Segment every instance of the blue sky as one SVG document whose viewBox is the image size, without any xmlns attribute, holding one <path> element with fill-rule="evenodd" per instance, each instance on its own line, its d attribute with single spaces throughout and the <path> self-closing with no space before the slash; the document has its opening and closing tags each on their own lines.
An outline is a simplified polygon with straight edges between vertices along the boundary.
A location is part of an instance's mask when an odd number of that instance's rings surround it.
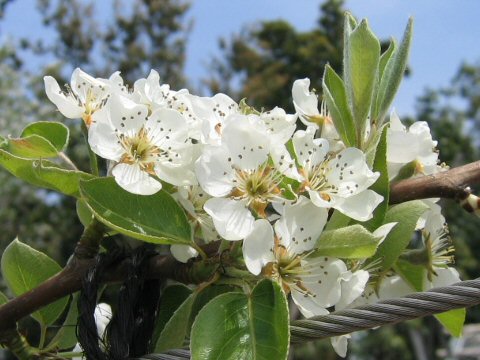
<svg viewBox="0 0 480 360">
<path fill-rule="evenodd" d="M 414 39 L 411 51 L 410 64 L 413 71 L 411 77 L 403 82 L 394 105 L 400 114 L 413 114 L 415 101 L 426 87 L 436 88 L 448 85 L 462 61 L 474 62 L 480 59 L 480 22 L 477 17 L 480 13 L 480 1 L 441 0 L 349 0 L 344 7 L 360 18 L 368 18 L 373 31 L 381 38 L 392 36 L 400 39 L 409 16 L 413 16 L 415 21 Z M 253 25 L 263 20 L 284 19 L 290 22 L 299 30 L 309 30 L 313 28 L 318 17 L 320 1 L 303 0 L 193 0 L 190 15 L 194 20 L 194 27 L 189 39 L 186 69 L 187 76 L 197 84 L 201 78 L 208 75 L 207 66 L 212 56 L 218 54 L 218 38 L 240 32 L 247 24 Z M 2 41 L 10 35 L 15 36 L 39 36 L 47 38 L 49 34 L 43 30 L 39 18 L 34 9 L 35 0 L 18 0 L 8 7 L 4 24 L 0 28 Z M 111 0 L 97 1 L 101 9 L 99 18 L 108 18 Z M 29 64 L 33 69 L 36 60 L 31 58 Z"/>
</svg>

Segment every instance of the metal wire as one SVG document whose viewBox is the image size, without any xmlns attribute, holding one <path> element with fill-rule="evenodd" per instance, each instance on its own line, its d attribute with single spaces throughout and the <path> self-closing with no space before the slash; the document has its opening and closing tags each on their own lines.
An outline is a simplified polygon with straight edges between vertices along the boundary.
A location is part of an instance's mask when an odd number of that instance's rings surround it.
<svg viewBox="0 0 480 360">
<path fill-rule="evenodd" d="M 464 281 L 449 286 L 436 288 L 423 292 L 413 293 L 404 297 L 381 301 L 375 304 L 362 306 L 356 308 L 337 311 L 326 315 L 318 316 L 303 320 L 293 321 L 290 327 L 292 344 L 316 340 L 346 334 L 357 331 L 400 322 L 443 312 L 454 309 L 468 307 L 480 304 L 480 278 L 474 280 Z M 165 353 L 145 355 L 137 360 L 181 360 L 190 359 L 190 351 L 182 349 L 177 350 L 171 350 Z"/>
<path fill-rule="evenodd" d="M 401 298 L 392 299 L 381 301 L 375 304 L 362 306 L 352 309 L 337 311 L 327 315 L 318 316 L 303 320 L 293 321 L 290 328 L 291 334 L 291 341 L 295 343 L 304 342 L 346 334 L 357 331 L 395 323 L 451 310 L 480 304 L 480 279 L 460 282 L 449 286 L 437 288 L 424 292 L 414 293 Z"/>
</svg>

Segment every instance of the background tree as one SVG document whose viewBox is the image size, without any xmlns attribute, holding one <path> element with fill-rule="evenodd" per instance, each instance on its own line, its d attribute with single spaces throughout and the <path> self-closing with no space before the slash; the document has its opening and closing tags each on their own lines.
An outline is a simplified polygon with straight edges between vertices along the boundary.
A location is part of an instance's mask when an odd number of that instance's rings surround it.
<svg viewBox="0 0 480 360">
<path fill-rule="evenodd" d="M 321 89 L 321 84 L 324 68 L 327 62 L 338 72 L 341 72 L 344 9 L 342 0 L 331 0 L 324 3 L 320 8 L 320 15 L 315 29 L 305 32 L 300 32 L 287 22 L 282 20 L 263 22 L 256 27 L 244 29 L 242 33 L 234 36 L 230 39 L 220 39 L 220 46 L 223 52 L 221 59 L 214 59 L 212 66 L 212 78 L 205 81 L 212 93 L 225 92 L 237 99 L 248 97 L 248 103 L 256 107 L 272 108 L 277 105 L 293 112 L 291 100 L 291 88 L 294 80 L 307 77 L 311 78 L 311 86 L 316 89 Z M 239 83 L 238 87 L 233 85 Z"/>
<path fill-rule="evenodd" d="M 55 120 L 64 121 L 55 108 L 47 99 L 44 92 L 43 75 L 52 75 L 64 83 L 70 82 L 65 76 L 76 67 L 81 67 L 95 76 L 109 76 L 113 70 L 121 70 L 125 79 L 144 77 L 151 68 L 157 69 L 162 75 L 162 80 L 167 81 L 175 88 L 184 85 L 183 67 L 185 56 L 185 46 L 190 22 L 185 18 L 189 5 L 187 1 L 140 0 L 124 3 L 111 1 L 113 17 L 109 23 L 101 23 L 99 16 L 99 4 L 92 1 L 38 0 L 37 8 L 47 31 L 53 33 L 48 41 L 40 39 L 13 39 L 11 44 L 2 44 L 0 51 L 0 127 L 14 136 L 18 136 L 24 126 L 34 120 Z M 38 191 L 1 170 L 0 177 L 2 188 L 0 195 L 0 221 L 2 228 L 0 235 L 0 252 L 18 235 L 21 240 L 47 253 L 62 264 L 71 252 L 83 228 L 76 218 L 76 205 L 74 200 L 48 191 Z M 68 154 L 81 169 L 88 168 L 88 158 L 83 144 L 69 144 Z M 22 59 L 34 55 L 44 66 L 44 70 L 26 68 Z M 14 0 L 0 2 L 0 17 Z M 80 125 L 70 126 L 71 132 L 80 132 Z M 71 139 L 82 139 L 76 134 L 72 134 Z"/>
</svg>

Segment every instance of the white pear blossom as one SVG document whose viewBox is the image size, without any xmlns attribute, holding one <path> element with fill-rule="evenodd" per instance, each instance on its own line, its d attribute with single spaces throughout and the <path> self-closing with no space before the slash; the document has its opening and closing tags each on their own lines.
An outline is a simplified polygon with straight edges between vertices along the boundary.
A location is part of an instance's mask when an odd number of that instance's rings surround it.
<svg viewBox="0 0 480 360">
<path fill-rule="evenodd" d="M 296 128 L 296 124 L 297 116 L 295 115 L 287 114 L 283 108 L 275 107 L 274 109 L 260 113 L 259 116 L 266 126 L 269 137 L 271 142 L 275 144 L 284 144 L 290 139 L 294 132 Z"/>
<path fill-rule="evenodd" d="M 167 99 L 170 95 L 170 86 L 167 84 L 160 84 L 160 76 L 157 71 L 151 70 L 147 78 L 138 79 L 134 84 L 133 89 L 132 97 L 135 102 L 149 106 L 150 113 L 160 107 L 164 108 L 167 107 Z"/>
<path fill-rule="evenodd" d="M 117 183 L 126 190 L 135 194 L 150 195 L 160 190 L 162 185 L 158 178 L 174 185 L 188 185 L 195 182 L 193 171 L 188 168 L 192 165 L 192 156 L 187 137 L 188 130 L 184 117 L 175 110 L 167 109 L 158 109 L 149 115 L 147 106 L 138 104 L 123 96 L 114 94 L 106 107 L 94 114 L 92 124 L 89 130 L 89 143 L 93 151 L 102 157 L 115 162 L 112 173 Z"/>
<path fill-rule="evenodd" d="M 203 207 L 206 201 L 211 197 L 201 189 L 200 185 L 195 185 L 191 186 L 185 186 L 179 187 L 177 192 L 172 195 L 185 210 L 195 238 L 200 238 L 205 244 L 215 240 L 220 240 L 221 238 L 215 229 L 212 218 L 206 213 Z M 198 251 L 193 247 L 186 245 L 172 245 L 170 248 L 172 255 L 179 261 L 184 263 L 198 255 Z"/>
<path fill-rule="evenodd" d="M 327 308 L 333 306 L 339 302 L 342 296 L 342 281 L 354 283 L 358 278 L 350 273 L 342 260 L 329 257 L 310 257 L 312 251 L 326 223 L 328 214 L 327 209 L 317 207 L 308 199 L 301 196 L 296 203 L 286 204 L 283 208 L 283 212 L 273 228 L 267 220 L 263 219 L 257 220 L 254 225 L 254 230 L 245 239 L 243 245 L 243 252 L 246 265 L 250 272 L 257 276 L 261 271 L 265 275 L 278 281 L 286 292 L 291 294 L 292 298 L 304 316 L 308 317 L 328 313 Z M 348 291 L 361 293 L 363 289 L 356 290 L 354 285 L 354 289 Z"/>
<path fill-rule="evenodd" d="M 196 163 L 196 173 L 199 183 L 206 193 L 214 197 L 205 203 L 204 209 L 212 217 L 217 231 L 225 240 L 241 240 L 252 231 L 255 218 L 251 211 L 255 211 L 261 217 L 266 217 L 265 210 L 268 204 L 280 198 L 280 191 L 278 187 L 282 174 L 267 162 L 271 146 L 265 125 L 257 115 L 231 115 L 222 132 L 222 146 L 209 146 L 204 149 L 203 153 Z"/>
<path fill-rule="evenodd" d="M 207 200 L 211 198 L 199 185 L 193 185 L 191 186 L 185 186 L 179 187 L 177 192 L 172 195 L 186 211 L 187 217 L 192 227 L 193 233 L 206 243 L 221 239 L 218 233 L 215 229 L 212 219 L 204 210 L 204 206 Z"/>
<path fill-rule="evenodd" d="M 58 109 L 65 117 L 73 119 L 82 118 L 87 126 L 90 126 L 93 114 L 104 106 L 112 93 L 126 91 L 123 85 L 123 81 L 118 72 L 114 73 L 109 79 L 94 78 L 77 67 L 72 74 L 70 87 L 69 85 L 64 92 L 60 87 L 56 80 L 50 76 L 44 76 L 45 89 L 47 97 L 56 105 Z"/>
<path fill-rule="evenodd" d="M 423 121 L 415 122 L 407 129 L 401 122 L 397 114 L 393 111 L 390 117 L 390 125 L 387 134 L 387 158 L 388 172 L 390 179 L 394 179 L 398 174 L 401 168 L 409 163 L 415 165 L 415 172 L 420 174 L 429 175 L 437 172 L 441 169 L 438 165 L 438 153 L 436 150 L 437 141 L 433 141 L 428 124 Z"/>
<path fill-rule="evenodd" d="M 201 134 L 200 139 L 201 143 L 211 145 L 220 145 L 221 143 L 222 130 L 225 124 L 225 120 L 228 116 L 238 114 L 240 113 L 239 105 L 227 95 L 220 93 L 210 97 L 201 97 L 189 94 L 188 99 L 191 105 L 191 111 L 196 120 L 199 124 Z"/>
<path fill-rule="evenodd" d="M 307 78 L 296 80 L 293 85 L 292 90 L 293 103 L 296 111 L 300 119 L 307 127 L 311 126 L 316 130 L 321 130 L 320 135 L 323 138 L 328 140 L 332 151 L 339 151 L 345 147 L 334 125 L 331 117 L 324 102 L 321 103 L 319 111 L 318 104 L 318 97 L 316 93 L 309 90 L 310 86 L 310 79 Z"/>
<path fill-rule="evenodd" d="M 365 221 L 371 218 L 373 211 L 384 198 L 368 188 L 378 179 L 380 173 L 371 171 L 367 166 L 363 152 L 355 148 L 348 148 L 335 155 L 329 153 L 329 144 L 327 140 L 322 138 L 314 139 L 315 128 L 309 126 L 305 131 L 301 130 L 296 132 L 293 137 L 293 143 L 298 163 L 301 167 L 299 171 L 302 175 L 303 187 L 308 193 L 313 203 L 320 207 L 333 208 L 356 220 Z"/>
</svg>

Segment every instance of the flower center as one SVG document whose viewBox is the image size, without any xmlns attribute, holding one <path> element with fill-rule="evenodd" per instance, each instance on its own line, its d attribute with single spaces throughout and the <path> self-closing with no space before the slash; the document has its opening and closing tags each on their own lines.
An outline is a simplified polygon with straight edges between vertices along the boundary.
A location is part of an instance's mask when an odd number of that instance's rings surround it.
<svg viewBox="0 0 480 360">
<path fill-rule="evenodd" d="M 328 160 L 317 165 L 300 169 L 300 172 L 303 176 L 305 180 L 302 185 L 302 189 L 308 189 L 319 193 L 323 200 L 328 201 L 331 199 L 329 193 L 334 193 L 338 190 L 336 186 L 328 182 L 327 176 L 331 169 L 328 165 Z"/>
<path fill-rule="evenodd" d="M 265 210 L 269 202 L 270 202 L 280 194 L 280 190 L 278 186 L 281 181 L 282 175 L 266 163 L 254 170 L 237 170 L 235 180 L 236 188 L 232 191 L 231 196 L 238 199 L 247 199 L 247 203 L 262 217 L 266 217 Z"/>
<path fill-rule="evenodd" d="M 120 162 L 130 164 L 137 164 L 145 171 L 154 174 L 153 170 L 155 161 L 162 155 L 162 150 L 151 143 L 146 130 L 142 127 L 134 136 L 130 136 L 123 134 L 119 134 L 119 141 L 125 152 L 120 161 Z"/>
<path fill-rule="evenodd" d="M 302 266 L 302 261 L 309 256 L 313 252 L 308 252 L 298 255 L 292 255 L 283 245 L 276 244 L 274 249 L 276 260 L 276 262 L 270 263 L 265 266 L 263 270 L 264 275 L 271 278 L 279 283 L 287 294 L 290 293 L 292 287 L 308 296 L 313 296 L 314 294 L 306 286 L 302 280 L 302 277 L 308 277 L 311 273 L 311 271 Z"/>
</svg>

